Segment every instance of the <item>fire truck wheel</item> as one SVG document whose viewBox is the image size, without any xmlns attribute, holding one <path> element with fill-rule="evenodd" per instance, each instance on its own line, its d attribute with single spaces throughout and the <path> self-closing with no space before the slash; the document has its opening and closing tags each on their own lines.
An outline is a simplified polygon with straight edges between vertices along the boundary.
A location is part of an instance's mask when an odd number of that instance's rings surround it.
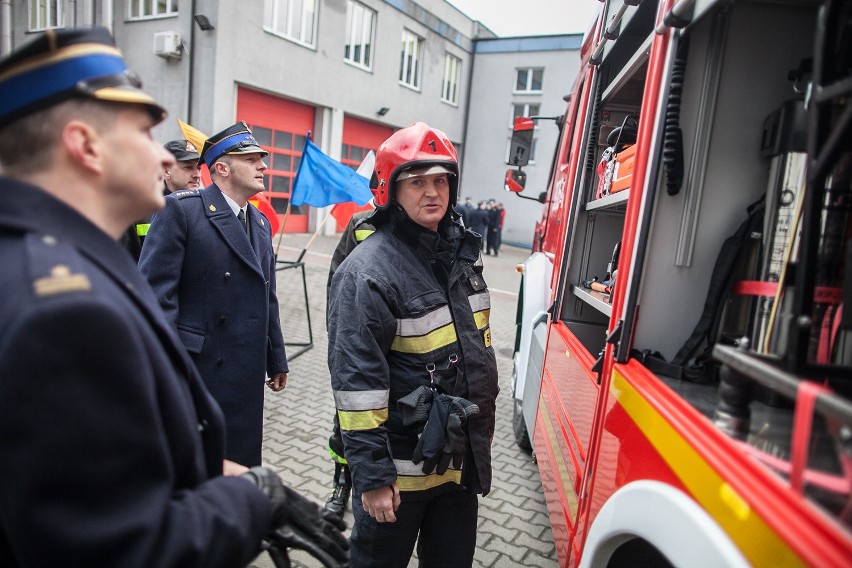
<svg viewBox="0 0 852 568">
<path fill-rule="evenodd" d="M 532 447 L 526 426 L 523 417 L 521 401 L 514 399 L 513 418 L 513 428 L 516 444 L 523 450 L 529 453 L 532 451 Z"/>
</svg>

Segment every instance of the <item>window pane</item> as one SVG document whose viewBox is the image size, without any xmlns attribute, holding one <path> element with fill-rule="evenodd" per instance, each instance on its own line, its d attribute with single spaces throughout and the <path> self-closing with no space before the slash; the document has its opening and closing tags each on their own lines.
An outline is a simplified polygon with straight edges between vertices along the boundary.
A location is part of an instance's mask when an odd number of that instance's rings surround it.
<svg viewBox="0 0 852 568">
<path fill-rule="evenodd" d="M 284 193 L 290 193 L 290 176 L 284 176 L 272 175 L 271 178 L 271 191 L 275 192 Z M 277 207 L 275 211 L 282 213 L 284 212 L 284 210 L 278 211 Z M 283 205 L 286 209 L 286 200 Z"/>
<path fill-rule="evenodd" d="M 271 197 L 270 201 L 272 206 L 276 213 L 280 214 L 284 214 L 286 211 L 287 204 L 289 200 L 285 198 L 275 197 Z M 275 183 L 275 178 L 273 178 L 273 186 Z"/>
<path fill-rule="evenodd" d="M 251 125 L 251 129 L 254 137 L 260 145 L 265 146 L 271 146 L 272 133 L 272 129 Z"/>
<path fill-rule="evenodd" d="M 359 162 L 363 161 L 364 155 L 364 148 L 356 146 L 350 146 L 350 152 L 349 159 Z"/>
<path fill-rule="evenodd" d="M 289 2 L 286 0 L 273 0 L 275 3 L 273 29 L 280 33 L 286 33 L 287 27 L 287 21 L 289 9 Z"/>
<path fill-rule="evenodd" d="M 300 151 L 304 148 L 306 139 L 306 135 L 295 135 L 295 138 L 294 149 Z"/>
<path fill-rule="evenodd" d="M 291 0 L 290 5 L 290 12 L 288 16 L 288 25 L 285 33 L 290 37 L 295 38 L 299 38 L 299 30 L 302 14 L 302 4 L 301 0 Z"/>
<path fill-rule="evenodd" d="M 527 69 L 518 69 L 517 71 L 516 90 L 521 91 L 527 90 Z"/>
<path fill-rule="evenodd" d="M 532 77 L 532 83 L 531 90 L 538 91 L 542 90 L 543 74 L 543 69 L 537 69 L 533 70 Z"/>
<path fill-rule="evenodd" d="M 288 132 L 279 131 L 275 131 L 274 147 L 287 150 L 292 149 L 292 134 Z"/>
<path fill-rule="evenodd" d="M 302 31 L 300 39 L 305 42 L 311 44 L 313 43 L 313 25 L 315 13 L 315 0 L 304 0 L 304 8 L 302 26 Z"/>
<path fill-rule="evenodd" d="M 373 14 L 371 11 L 364 9 L 363 20 L 361 31 L 362 59 L 361 63 L 368 68 L 371 64 L 371 46 L 373 23 Z"/>
</svg>

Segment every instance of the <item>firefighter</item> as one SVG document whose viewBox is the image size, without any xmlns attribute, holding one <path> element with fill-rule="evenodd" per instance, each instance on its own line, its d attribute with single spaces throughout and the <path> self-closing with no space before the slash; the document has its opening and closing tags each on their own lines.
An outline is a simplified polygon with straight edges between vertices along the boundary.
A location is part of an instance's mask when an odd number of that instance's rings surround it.
<svg viewBox="0 0 852 568">
<path fill-rule="evenodd" d="M 343 441 L 336 412 L 333 418 L 333 432 L 329 439 L 328 450 L 335 465 L 332 486 L 332 491 L 326 501 L 325 508 L 342 517 L 345 511 L 350 498 L 352 482 L 350 469 L 344 455 Z M 327 286 L 327 294 L 330 289 L 333 276 L 339 266 L 358 244 L 375 232 L 375 228 L 367 218 L 373 214 L 373 210 L 359 211 L 353 215 L 342 233 L 340 241 L 334 251 L 331 262 Z"/>
<path fill-rule="evenodd" d="M 377 211 L 369 218 L 377 231 L 355 248 L 334 273 L 329 296 L 329 367 L 346 458 L 352 473 L 354 525 L 350 540 L 353 566 L 406 566 L 416 545 L 421 566 L 471 566 L 475 546 L 479 495 L 489 493 L 491 480 L 490 443 L 494 430 L 497 371 L 489 324 L 490 298 L 482 273 L 479 236 L 463 228 L 452 208 L 458 196 L 458 161 L 455 148 L 444 133 L 420 122 L 395 133 L 379 147 L 371 186 Z"/>
</svg>

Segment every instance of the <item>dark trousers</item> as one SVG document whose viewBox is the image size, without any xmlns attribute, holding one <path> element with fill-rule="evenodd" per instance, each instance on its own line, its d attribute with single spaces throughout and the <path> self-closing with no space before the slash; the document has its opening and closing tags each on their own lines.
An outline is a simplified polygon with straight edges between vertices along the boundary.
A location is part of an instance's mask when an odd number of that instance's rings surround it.
<svg viewBox="0 0 852 568">
<path fill-rule="evenodd" d="M 353 495 L 352 508 L 355 520 L 350 539 L 350 566 L 354 568 L 381 568 L 406 567 L 412 555 L 416 541 L 420 568 L 469 568 L 472 564 L 475 547 L 478 510 L 478 496 L 455 486 L 452 490 L 426 500 L 410 500 L 405 497 L 396 513 L 397 521 L 393 523 L 379 523 L 364 511 L 359 494 Z"/>
</svg>

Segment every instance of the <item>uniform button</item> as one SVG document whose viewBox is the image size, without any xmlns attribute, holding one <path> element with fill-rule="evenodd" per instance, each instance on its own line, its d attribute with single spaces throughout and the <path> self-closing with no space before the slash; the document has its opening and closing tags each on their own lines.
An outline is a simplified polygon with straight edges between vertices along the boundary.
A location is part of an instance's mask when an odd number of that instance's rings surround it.
<svg viewBox="0 0 852 568">
<path fill-rule="evenodd" d="M 223 360 L 222 358 L 218 358 L 216 361 L 216 366 L 221 366 L 223 362 Z"/>
<path fill-rule="evenodd" d="M 203 419 L 198 423 L 197 427 L 199 432 L 203 432 L 208 428 L 209 424 L 207 420 Z"/>
<path fill-rule="evenodd" d="M 56 238 L 52 235 L 44 235 L 42 238 L 42 242 L 46 245 L 51 246 L 55 246 L 58 242 Z"/>
<path fill-rule="evenodd" d="M 218 320 L 220 324 L 225 322 L 226 319 L 225 316 L 219 316 Z"/>
<path fill-rule="evenodd" d="M 231 275 L 230 272 L 225 272 L 224 274 L 224 278 L 229 279 Z"/>
</svg>

